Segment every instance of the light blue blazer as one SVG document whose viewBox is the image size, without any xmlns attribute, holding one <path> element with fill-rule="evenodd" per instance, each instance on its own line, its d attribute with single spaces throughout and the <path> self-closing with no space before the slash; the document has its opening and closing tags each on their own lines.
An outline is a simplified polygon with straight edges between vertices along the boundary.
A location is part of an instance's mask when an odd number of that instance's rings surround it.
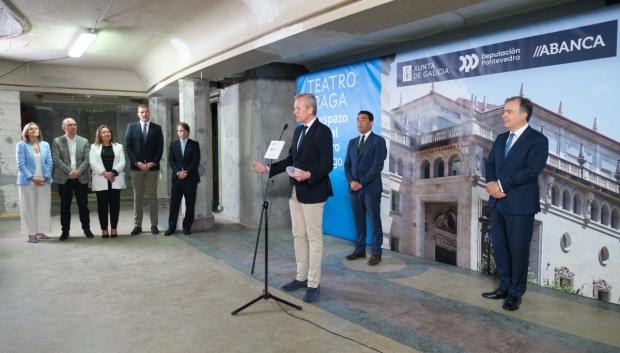
<svg viewBox="0 0 620 353">
<path fill-rule="evenodd" d="M 31 144 L 21 140 L 16 147 L 16 158 L 18 170 L 17 185 L 29 185 L 32 183 L 30 179 L 34 174 L 36 169 L 33 149 Z M 39 143 L 43 176 L 47 178 L 47 183 L 52 183 L 52 159 L 50 147 L 48 143 L 44 141 L 40 141 Z"/>
</svg>

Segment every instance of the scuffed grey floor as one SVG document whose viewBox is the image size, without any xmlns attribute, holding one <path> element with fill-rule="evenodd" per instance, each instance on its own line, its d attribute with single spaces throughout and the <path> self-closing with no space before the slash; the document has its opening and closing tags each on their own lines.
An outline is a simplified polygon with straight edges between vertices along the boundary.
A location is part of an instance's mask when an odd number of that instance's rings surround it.
<svg viewBox="0 0 620 353">
<path fill-rule="evenodd" d="M 153 352 L 370 352 L 371 350 L 328 333 L 300 320 L 288 316 L 272 301 L 261 301 L 235 317 L 229 312 L 262 293 L 261 282 L 192 247 L 176 237 L 163 237 L 163 230 L 157 237 L 146 233 L 136 237 L 122 236 L 117 239 L 86 239 L 78 232 L 66 242 L 57 241 L 58 231 L 52 232 L 53 239 L 30 245 L 19 234 L 19 220 L 1 220 L 0 225 L 0 353 L 28 353 Z M 310 305 L 304 305 L 304 311 L 295 313 L 338 332 L 366 342 L 385 352 L 410 352 L 414 350 Z M 305 303 L 273 288 L 273 293 L 297 304 Z M 121 220 L 131 219 L 130 211 L 122 211 Z M 58 217 L 54 217 L 53 229 L 58 230 Z M 130 227 L 121 228 L 122 233 L 128 234 Z M 80 228 L 74 219 L 73 229 Z"/>
<path fill-rule="evenodd" d="M 221 222 L 209 232 L 163 237 L 163 231 L 157 236 L 146 233 L 130 238 L 131 209 L 125 207 L 121 214 L 121 237 L 117 239 L 85 239 L 79 230 L 66 242 L 58 242 L 58 215 L 53 217 L 53 239 L 30 245 L 19 234 L 19 220 L 0 220 L 0 353 L 33 353 L 146 352 L 151 353 L 200 352 L 318 352 L 375 352 L 370 349 L 287 315 L 273 300 L 258 302 L 235 317 L 230 312 L 262 294 L 264 273 L 262 243 L 254 276 L 249 274 L 256 237 L 256 230 Z M 337 333 L 358 340 L 383 352 L 417 352 L 468 353 L 473 352 L 620 353 L 620 306 L 571 295 L 531 285 L 520 309 L 514 313 L 501 310 L 501 302 L 481 299 L 480 292 L 495 288 L 494 278 L 479 273 L 385 250 L 380 266 L 370 268 L 364 260 L 346 261 L 343 257 L 353 249 L 351 241 L 325 236 L 320 298 L 312 304 L 302 303 L 303 289 L 286 294 L 277 289 L 295 276 L 295 263 L 290 228 L 270 229 L 269 276 L 270 293 L 302 306 L 304 311 L 287 310 Z M 160 209 L 160 225 L 167 218 L 166 209 Z M 74 217 L 73 229 L 79 229 L 78 219 Z"/>
</svg>

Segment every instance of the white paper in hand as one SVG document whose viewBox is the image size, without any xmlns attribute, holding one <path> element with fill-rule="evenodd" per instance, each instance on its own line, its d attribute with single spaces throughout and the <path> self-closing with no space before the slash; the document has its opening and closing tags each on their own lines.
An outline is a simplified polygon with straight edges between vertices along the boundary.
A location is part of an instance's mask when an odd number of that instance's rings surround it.
<svg viewBox="0 0 620 353">
<path fill-rule="evenodd" d="M 284 146 L 285 142 L 286 141 L 282 141 L 272 140 L 265 154 L 264 158 L 273 160 L 278 159 Z"/>
</svg>

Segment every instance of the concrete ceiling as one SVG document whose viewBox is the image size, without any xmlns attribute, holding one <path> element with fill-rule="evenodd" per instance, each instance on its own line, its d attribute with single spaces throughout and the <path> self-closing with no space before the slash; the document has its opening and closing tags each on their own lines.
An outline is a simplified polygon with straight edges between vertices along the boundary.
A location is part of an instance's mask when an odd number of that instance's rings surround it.
<svg viewBox="0 0 620 353">
<path fill-rule="evenodd" d="M 289 62 L 313 67 L 340 56 L 350 56 L 394 44 L 437 35 L 498 19 L 505 18 L 566 3 L 573 0 L 493 0 L 489 1 L 471 0 L 250 0 L 113 0 L 106 13 L 110 0 L 14 0 L 5 2 L 28 28 L 26 32 L 13 38 L 0 39 L 0 87 L 22 90 L 144 96 L 154 93 L 162 87 L 184 77 L 195 76 L 216 80 L 273 62 Z M 67 51 L 81 30 L 95 26 L 98 33 L 96 41 L 82 58 L 67 58 Z"/>
</svg>

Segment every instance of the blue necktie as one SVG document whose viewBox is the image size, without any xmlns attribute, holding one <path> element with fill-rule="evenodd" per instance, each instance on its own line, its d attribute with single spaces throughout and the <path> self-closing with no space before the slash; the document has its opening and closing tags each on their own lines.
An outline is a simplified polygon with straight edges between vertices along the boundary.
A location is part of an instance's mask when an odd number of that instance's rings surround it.
<svg viewBox="0 0 620 353">
<path fill-rule="evenodd" d="M 182 158 L 184 155 L 184 151 L 186 146 L 186 142 L 185 140 L 181 140 L 181 146 Z"/>
<path fill-rule="evenodd" d="M 510 149 L 512 145 L 513 139 L 515 135 L 514 133 L 510 133 L 510 134 L 505 147 L 505 158 L 509 152 Z"/>
</svg>

